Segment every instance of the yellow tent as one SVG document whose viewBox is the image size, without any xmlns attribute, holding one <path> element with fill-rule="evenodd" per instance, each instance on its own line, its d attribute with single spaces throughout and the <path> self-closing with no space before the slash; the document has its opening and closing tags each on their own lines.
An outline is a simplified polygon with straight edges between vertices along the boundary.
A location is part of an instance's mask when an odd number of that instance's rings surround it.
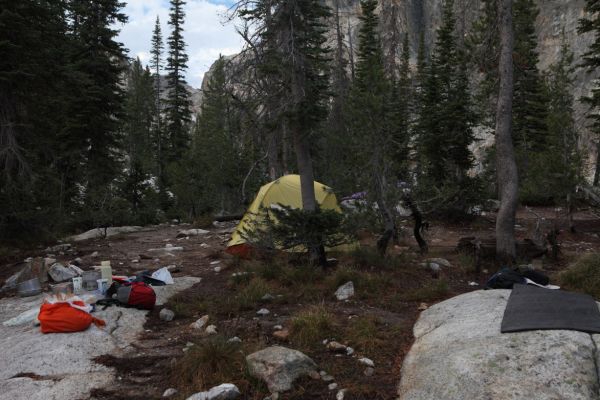
<svg viewBox="0 0 600 400">
<path fill-rule="evenodd" d="M 246 255 L 249 249 L 245 246 L 246 242 L 242 235 L 242 231 L 250 229 L 258 214 L 261 208 L 269 208 L 280 204 L 295 208 L 302 208 L 300 177 L 299 175 L 286 175 L 261 187 L 256 197 L 241 220 L 232 234 L 231 239 L 228 243 L 228 251 L 233 254 Z M 332 209 L 341 212 L 337 199 L 332 189 L 327 186 L 315 181 L 314 183 L 315 195 L 317 202 L 322 209 Z M 344 246 L 338 246 L 336 250 L 348 249 L 348 245 Z"/>
</svg>

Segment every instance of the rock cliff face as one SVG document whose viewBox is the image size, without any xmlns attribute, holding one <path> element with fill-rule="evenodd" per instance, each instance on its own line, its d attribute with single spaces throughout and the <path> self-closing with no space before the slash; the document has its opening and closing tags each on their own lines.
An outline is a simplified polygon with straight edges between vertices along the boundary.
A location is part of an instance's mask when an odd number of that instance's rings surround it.
<svg viewBox="0 0 600 400">
<path fill-rule="evenodd" d="M 589 34 L 581 35 L 577 33 L 578 20 L 584 16 L 585 0 L 536 0 L 540 12 L 536 21 L 536 28 L 538 37 L 539 67 L 543 72 L 558 59 L 561 41 L 561 34 L 564 30 L 566 39 L 574 53 L 576 64 L 592 42 L 593 36 Z M 380 14 L 382 39 L 384 43 L 384 48 L 389 48 L 389 43 L 400 35 L 409 34 L 410 50 L 412 62 L 415 62 L 420 32 L 423 31 L 426 47 L 430 48 L 435 40 L 436 29 L 440 26 L 443 0 L 380 0 L 378 10 Z M 355 50 L 358 42 L 359 16 L 361 12 L 359 0 L 325 0 L 332 10 L 339 9 L 340 23 L 340 30 L 344 36 L 345 51 L 347 58 L 352 57 L 351 47 Z M 595 150 L 584 116 L 587 109 L 578 99 L 591 91 L 592 82 L 599 74 L 590 74 L 578 68 L 575 75 L 576 79 L 573 93 L 577 101 L 575 107 L 577 125 L 581 132 L 581 148 L 590 153 L 595 160 Z M 483 4 L 481 0 L 455 0 L 455 11 L 458 35 L 462 37 L 466 36 L 481 12 Z M 331 45 L 335 46 L 335 24 L 332 18 Z M 210 71 L 205 75 L 205 81 L 210 75 Z"/>
</svg>

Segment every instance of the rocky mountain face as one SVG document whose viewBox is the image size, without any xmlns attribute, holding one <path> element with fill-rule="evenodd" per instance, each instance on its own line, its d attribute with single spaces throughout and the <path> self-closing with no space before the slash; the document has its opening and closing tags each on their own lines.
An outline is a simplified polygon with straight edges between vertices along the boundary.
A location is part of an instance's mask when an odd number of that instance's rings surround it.
<svg viewBox="0 0 600 400">
<path fill-rule="evenodd" d="M 536 21 L 536 29 L 538 37 L 539 67 L 543 72 L 558 59 L 563 32 L 574 54 L 576 64 L 582 55 L 587 50 L 593 39 L 591 34 L 581 35 L 577 33 L 578 20 L 584 16 L 585 0 L 536 0 L 540 12 Z M 389 48 L 389 43 L 408 32 L 411 57 L 411 62 L 415 64 L 420 32 L 423 30 L 426 47 L 431 48 L 435 40 L 435 33 L 441 22 L 443 0 L 381 0 L 378 9 L 380 16 L 382 37 L 384 48 Z M 340 30 L 344 37 L 347 58 L 352 58 L 352 49 L 356 49 L 360 24 L 359 17 L 361 12 L 359 0 L 324 0 L 334 10 L 339 9 Z M 573 93 L 577 100 L 575 108 L 577 125 L 581 133 L 581 148 L 590 154 L 590 161 L 595 158 L 595 147 L 584 116 L 588 108 L 579 101 L 580 96 L 590 94 L 592 81 L 597 78 L 599 74 L 590 74 L 579 68 L 575 71 L 575 83 Z M 455 0 L 454 5 L 459 38 L 467 36 L 473 24 L 481 14 L 483 4 L 482 0 Z M 331 27 L 331 45 L 335 46 L 335 24 L 332 18 Z M 210 71 L 205 76 L 205 80 L 211 76 Z"/>
</svg>

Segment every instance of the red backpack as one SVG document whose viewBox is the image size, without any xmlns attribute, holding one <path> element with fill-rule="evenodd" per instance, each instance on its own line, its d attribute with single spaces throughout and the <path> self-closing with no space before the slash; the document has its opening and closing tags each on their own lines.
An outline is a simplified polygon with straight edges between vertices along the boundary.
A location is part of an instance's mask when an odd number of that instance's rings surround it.
<svg viewBox="0 0 600 400">
<path fill-rule="evenodd" d="M 143 282 L 133 282 L 131 283 L 126 283 L 117 288 L 117 299 L 123 304 L 140 309 L 152 310 L 156 302 L 156 295 L 151 286 Z"/>
</svg>

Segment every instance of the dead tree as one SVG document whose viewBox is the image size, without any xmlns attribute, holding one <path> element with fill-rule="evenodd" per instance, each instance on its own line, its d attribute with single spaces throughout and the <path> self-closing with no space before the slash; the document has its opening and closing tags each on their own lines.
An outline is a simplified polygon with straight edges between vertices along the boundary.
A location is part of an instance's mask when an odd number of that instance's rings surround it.
<svg viewBox="0 0 600 400">
<path fill-rule="evenodd" d="M 499 68 L 500 85 L 496 116 L 496 165 L 500 206 L 496 221 L 496 253 L 498 261 L 512 265 L 516 258 L 515 235 L 514 231 L 515 217 L 518 199 L 518 174 L 512 138 L 512 109 L 513 87 L 513 57 L 514 37 L 512 19 L 512 0 L 499 0 L 498 5 L 499 9 L 501 50 Z"/>
</svg>

